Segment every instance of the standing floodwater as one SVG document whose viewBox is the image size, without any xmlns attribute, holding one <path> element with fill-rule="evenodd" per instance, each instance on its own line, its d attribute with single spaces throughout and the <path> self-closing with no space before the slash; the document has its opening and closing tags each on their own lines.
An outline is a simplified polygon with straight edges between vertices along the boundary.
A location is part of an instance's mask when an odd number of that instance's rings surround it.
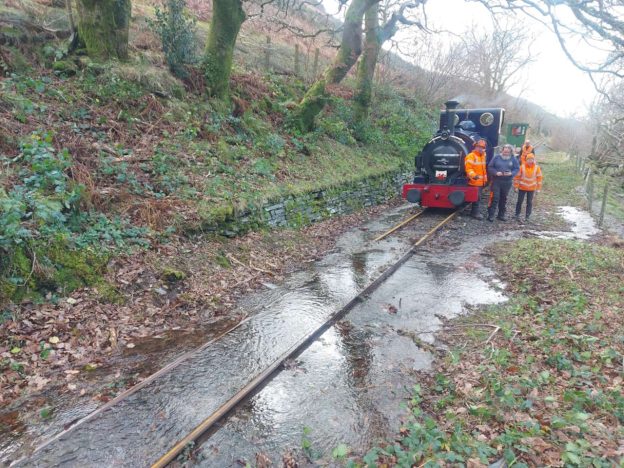
<svg viewBox="0 0 624 468">
<path fill-rule="evenodd" d="M 367 238 L 374 232 L 355 229 L 341 240 L 335 252 L 290 277 L 282 284 L 250 297 L 240 305 L 243 312 L 254 310 L 253 314 L 225 337 L 203 348 L 189 359 L 107 410 L 48 443 L 36 453 L 16 453 L 12 457 L 22 456 L 22 465 L 111 466 L 133 466 L 148 465 L 201 422 L 208 415 L 215 411 L 256 376 L 348 302 L 409 248 L 409 240 L 397 237 L 372 245 Z M 390 216 L 400 216 L 401 209 Z"/>
<path fill-rule="evenodd" d="M 459 218 L 448 230 L 435 236 L 381 286 L 295 360 L 289 361 L 282 372 L 233 414 L 201 447 L 199 463 L 204 466 L 231 466 L 241 459 L 253 461 L 256 452 L 267 453 L 276 463 L 287 448 L 302 448 L 302 437 L 314 457 L 328 457 L 335 446 L 341 443 L 361 449 L 397 430 L 400 419 L 406 414 L 402 402 L 409 398 L 416 371 L 427 368 L 436 353 L 433 335 L 440 329 L 444 320 L 461 314 L 469 306 L 504 301 L 499 283 L 484 263 L 483 253 L 492 242 L 519 237 L 519 231 L 495 231 L 496 226 L 467 223 Z M 153 462 L 260 373 L 352 299 L 404 253 L 412 243 L 449 214 L 430 212 L 409 228 L 377 243 L 371 240 L 407 213 L 404 208 L 386 214 L 386 221 L 374 220 L 367 227 L 350 231 L 339 239 L 335 251 L 285 280 L 243 300 L 238 307 L 250 317 L 222 339 L 208 345 L 187 361 L 101 414 L 54 440 L 34 455 L 26 452 L 21 465 L 108 466 L 146 466 Z M 467 236 L 471 236 L 479 242 L 466 242 Z"/>
<path fill-rule="evenodd" d="M 505 299 L 502 293 L 489 285 L 493 273 L 481 264 L 480 254 L 469 245 L 452 245 L 452 255 L 441 256 L 435 249 L 415 255 L 362 304 L 354 308 L 341 322 L 326 333 L 238 411 L 204 444 L 197 464 L 203 466 L 237 466 L 240 460 L 253 461 L 256 453 L 263 453 L 276 463 L 287 450 L 302 450 L 302 439 L 310 458 L 327 458 L 338 444 L 344 443 L 352 448 L 362 450 L 398 429 L 401 417 L 407 416 L 402 402 L 409 397 L 415 371 L 428 368 L 433 358 L 430 347 L 422 343 L 434 343 L 433 334 L 441 328 L 442 320 L 461 314 L 467 304 L 473 305 L 500 302 Z M 489 242 L 486 238 L 481 245 L 486 246 Z"/>
</svg>

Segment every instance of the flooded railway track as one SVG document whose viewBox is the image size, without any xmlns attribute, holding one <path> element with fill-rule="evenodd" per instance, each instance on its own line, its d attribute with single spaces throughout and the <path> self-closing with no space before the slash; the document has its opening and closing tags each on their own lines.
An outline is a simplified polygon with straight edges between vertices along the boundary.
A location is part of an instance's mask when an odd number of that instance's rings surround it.
<svg viewBox="0 0 624 468">
<path fill-rule="evenodd" d="M 152 468 L 163 468 L 173 461 L 190 445 L 213 428 L 216 424 L 230 413 L 248 397 L 262 387 L 277 373 L 284 363 L 297 357 L 325 332 L 339 321 L 357 304 L 363 301 L 408 260 L 412 257 L 418 247 L 441 228 L 454 218 L 459 213 L 459 209 L 447 216 L 424 235 L 420 237 L 400 259 L 389 267 L 376 279 L 343 307 L 332 315 L 321 325 L 299 341 L 283 354 L 220 407 L 204 420 L 187 435 L 176 443 L 171 449 L 152 465 Z M 424 209 L 405 220 L 401 222 L 373 240 L 381 240 L 421 215 L 428 210 Z"/>
<path fill-rule="evenodd" d="M 385 238 L 418 217 L 424 214 L 428 210 L 425 208 L 411 216 L 407 219 L 399 223 L 387 231 L 380 235 L 374 239 L 375 242 L 379 241 Z"/>
<path fill-rule="evenodd" d="M 215 339 L 184 355 L 97 410 L 72 423 L 67 428 L 38 446 L 34 451 L 14 464 L 19 466 L 60 464 L 70 466 L 98 466 L 107 465 L 132 466 L 154 463 L 153 466 L 164 466 L 173 460 L 193 441 L 208 439 L 222 420 L 249 397 L 261 389 L 278 374 L 286 361 L 299 355 L 358 304 L 363 303 L 375 290 L 412 257 L 417 248 L 459 213 L 455 212 L 440 220 L 430 219 L 436 224 L 430 230 L 428 225 L 422 226 L 428 231 L 414 242 L 403 244 L 408 250 L 388 267 L 378 258 L 374 264 L 379 265 L 377 272 L 360 277 L 360 288 L 332 291 L 327 301 L 337 301 L 336 308 L 311 296 L 303 299 L 316 301 L 312 306 L 326 310 L 330 314 L 306 316 L 307 312 L 295 313 L 295 319 L 290 318 L 301 303 L 294 299 L 282 300 L 291 308 L 288 313 L 278 314 L 270 322 L 263 316 L 250 316 Z M 249 329 L 257 331 L 265 324 L 283 325 L 287 331 L 295 322 L 301 336 L 292 335 L 291 341 L 283 340 L 278 336 L 261 336 L 260 343 L 247 345 L 244 337 L 249 336 Z M 422 210 L 375 239 L 383 238 L 429 210 Z M 231 382 L 215 378 L 215 369 L 228 376 Z M 209 416 L 198 415 L 197 408 L 202 408 Z M 167 453 L 155 462 L 152 461 L 170 447 Z"/>
</svg>

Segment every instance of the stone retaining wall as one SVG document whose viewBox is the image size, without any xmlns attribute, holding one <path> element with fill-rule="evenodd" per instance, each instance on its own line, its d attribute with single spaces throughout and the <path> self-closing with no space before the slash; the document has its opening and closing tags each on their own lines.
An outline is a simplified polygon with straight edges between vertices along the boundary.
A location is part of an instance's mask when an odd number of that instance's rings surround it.
<svg viewBox="0 0 624 468">
<path fill-rule="evenodd" d="M 412 180 L 413 172 L 391 172 L 377 176 L 346 183 L 340 186 L 294 195 L 288 195 L 280 198 L 274 199 L 259 207 L 249 207 L 241 211 L 232 210 L 221 216 L 219 220 L 205 220 L 202 226 L 202 230 L 215 232 L 230 237 L 241 234 L 253 229 L 284 227 L 300 227 L 332 216 L 349 214 L 358 209 L 383 203 L 395 197 L 400 196 L 402 184 Z"/>
</svg>

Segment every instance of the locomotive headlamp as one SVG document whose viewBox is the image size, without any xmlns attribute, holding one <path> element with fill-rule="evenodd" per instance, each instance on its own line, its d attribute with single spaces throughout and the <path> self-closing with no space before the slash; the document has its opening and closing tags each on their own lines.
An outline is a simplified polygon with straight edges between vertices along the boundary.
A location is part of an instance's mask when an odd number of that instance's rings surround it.
<svg viewBox="0 0 624 468">
<path fill-rule="evenodd" d="M 486 112 L 481 115 L 479 120 L 482 126 L 490 126 L 494 121 L 494 117 L 492 113 L 488 112 Z"/>
</svg>

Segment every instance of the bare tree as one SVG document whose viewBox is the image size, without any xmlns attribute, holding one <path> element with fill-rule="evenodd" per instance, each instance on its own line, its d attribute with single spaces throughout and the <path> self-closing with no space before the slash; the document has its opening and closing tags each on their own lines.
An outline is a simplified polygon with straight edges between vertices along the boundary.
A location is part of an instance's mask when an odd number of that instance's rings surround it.
<svg viewBox="0 0 624 468">
<path fill-rule="evenodd" d="M 294 112 L 292 121 L 294 126 L 303 131 L 310 131 L 313 127 L 315 118 L 325 106 L 327 99 L 327 86 L 341 82 L 358 59 L 362 51 L 363 18 L 367 10 L 373 5 L 379 2 L 379 0 L 351 0 L 349 6 L 346 11 L 341 41 L 337 54 L 333 62 L 325 71 L 322 76 L 311 86 Z"/>
<path fill-rule="evenodd" d="M 419 0 L 408 3 L 398 0 L 387 0 L 384 4 L 384 10 L 388 18 L 382 27 L 379 23 L 379 5 L 382 0 L 351 0 L 345 16 L 340 45 L 336 56 L 333 62 L 325 71 L 322 77 L 315 82 L 306 93 L 293 115 L 293 124 L 302 131 L 310 131 L 313 127 L 315 117 L 321 112 L 327 100 L 327 86 L 341 82 L 364 51 L 357 74 L 358 82 L 356 93 L 356 116 L 361 119 L 366 118 L 370 104 L 373 76 L 382 44 L 390 38 L 397 32 L 399 23 L 406 24 L 417 24 L 417 21 L 410 20 L 405 17 L 404 13 L 407 8 L 414 8 L 424 4 L 427 0 Z M 362 45 L 363 29 L 362 24 L 366 15 L 366 41 L 364 49 Z"/>
<path fill-rule="evenodd" d="M 484 87 L 491 97 L 507 92 L 511 86 L 518 83 L 521 78 L 520 71 L 527 65 L 536 60 L 531 51 L 531 47 L 534 41 L 533 37 L 506 19 L 504 23 L 498 23 L 493 33 L 480 33 L 480 29 L 474 25 L 464 34 L 463 38 L 466 47 L 464 65 L 462 69 L 471 73 L 464 78 L 476 81 Z"/>
<path fill-rule="evenodd" d="M 421 101 L 429 105 L 437 105 L 446 99 L 449 95 L 455 95 L 457 91 L 450 88 L 457 80 L 458 64 L 464 61 L 465 48 L 459 44 L 437 39 L 429 34 L 429 37 L 417 39 L 415 44 L 411 48 L 409 56 L 420 70 L 418 73 L 413 74 L 414 87 Z"/>
<path fill-rule="evenodd" d="M 547 26 L 556 36 L 562 49 L 570 61 L 578 68 L 588 73 L 598 91 L 611 98 L 595 76 L 605 74 L 624 79 L 624 3 L 620 0 L 468 0 L 481 3 L 494 14 L 511 11 L 526 15 Z M 579 58 L 575 50 L 580 46 L 590 46 L 604 52 L 606 43 L 610 51 L 598 62 L 586 61 Z"/>
<path fill-rule="evenodd" d="M 605 94 L 593 104 L 590 117 L 594 127 L 594 138 L 592 151 L 590 156 L 596 166 L 603 169 L 616 168 L 616 172 L 620 177 L 624 177 L 624 108 L 617 103 L 624 102 L 624 85 L 621 80 L 613 79 L 604 84 Z"/>
</svg>

